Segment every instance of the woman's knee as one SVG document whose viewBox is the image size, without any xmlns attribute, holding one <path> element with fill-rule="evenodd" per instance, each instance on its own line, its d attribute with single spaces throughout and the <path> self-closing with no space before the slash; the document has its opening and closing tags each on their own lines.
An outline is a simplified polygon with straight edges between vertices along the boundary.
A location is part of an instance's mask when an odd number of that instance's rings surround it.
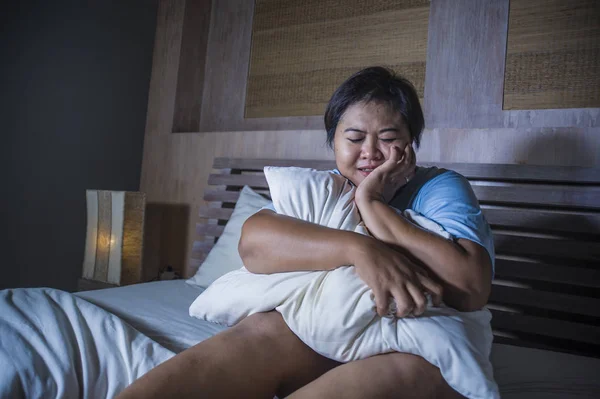
<svg viewBox="0 0 600 399">
<path fill-rule="evenodd" d="M 338 365 L 339 363 L 324 357 L 315 352 L 305 344 L 290 330 L 280 314 L 276 312 L 254 314 L 246 318 L 235 327 L 253 342 L 256 349 L 266 353 L 273 358 L 277 368 L 280 383 L 278 391 L 278 397 L 283 397 L 307 384 Z"/>
<path fill-rule="evenodd" d="M 421 392 L 421 397 L 444 398 L 462 398 L 462 396 L 455 391 L 447 384 L 438 368 L 419 356 L 402 353 L 391 353 L 385 355 L 393 364 L 393 369 L 397 371 L 396 378 L 401 378 L 406 386 L 412 387 L 417 392 Z M 391 385 L 393 380 L 389 379 Z"/>
<path fill-rule="evenodd" d="M 297 337 L 288 327 L 282 317 L 278 312 L 272 311 L 273 312 L 260 313 L 254 314 L 246 318 L 231 329 L 231 333 L 238 335 L 238 337 L 246 341 L 250 341 L 256 348 L 264 353 L 269 353 L 275 355 L 298 353 L 308 348 Z"/>
<path fill-rule="evenodd" d="M 253 336 L 274 339 L 286 338 L 284 337 L 289 334 L 294 335 L 288 328 L 281 315 L 277 312 L 271 311 L 273 312 L 259 313 L 248 316 L 233 328 L 243 333 L 252 335 Z"/>
</svg>

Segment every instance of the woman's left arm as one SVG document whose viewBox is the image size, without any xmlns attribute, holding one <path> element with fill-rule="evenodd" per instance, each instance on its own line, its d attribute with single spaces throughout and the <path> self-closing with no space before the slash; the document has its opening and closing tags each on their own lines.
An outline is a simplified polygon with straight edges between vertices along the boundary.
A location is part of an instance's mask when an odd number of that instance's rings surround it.
<svg viewBox="0 0 600 399">
<path fill-rule="evenodd" d="M 401 156 L 400 149 L 395 149 L 386 163 L 379 167 L 360 184 L 357 190 L 355 200 L 365 224 L 373 236 L 389 244 L 401 247 L 424 265 L 441 283 L 444 291 L 443 299 L 446 304 L 461 311 L 471 311 L 480 309 L 486 304 L 491 290 L 492 268 L 490 256 L 484 247 L 468 239 L 463 238 L 453 241 L 448 240 L 415 225 L 399 214 L 386 203 L 390 192 L 384 193 L 391 183 L 402 181 L 414 172 L 414 151 L 407 147 Z"/>
<path fill-rule="evenodd" d="M 461 238 L 455 241 L 448 240 L 415 225 L 399 214 L 390 206 L 375 198 L 363 199 L 357 198 L 356 202 L 364 222 L 373 236 L 384 242 L 401 247 L 426 266 L 428 270 L 438 278 L 443 287 L 444 296 L 443 300 L 448 305 L 461 311 L 472 311 L 480 309 L 487 303 L 491 287 L 491 261 L 486 249 L 480 245 L 470 240 Z"/>
</svg>

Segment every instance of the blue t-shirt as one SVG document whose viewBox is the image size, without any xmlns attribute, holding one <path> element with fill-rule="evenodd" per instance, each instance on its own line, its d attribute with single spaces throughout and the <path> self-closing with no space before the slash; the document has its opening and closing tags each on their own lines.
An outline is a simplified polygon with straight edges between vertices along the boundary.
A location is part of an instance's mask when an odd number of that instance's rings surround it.
<svg viewBox="0 0 600 399">
<path fill-rule="evenodd" d="M 456 239 L 463 238 L 474 242 L 484 247 L 490 256 L 492 267 L 492 277 L 494 272 L 495 260 L 495 252 L 492 231 L 482 212 L 477 199 L 467 179 L 463 176 L 453 171 L 446 171 L 439 174 L 422 185 L 408 208 L 412 209 L 439 224 Z"/>
<path fill-rule="evenodd" d="M 418 167 L 414 178 L 396 194 L 389 204 L 399 212 L 409 208 L 438 223 L 456 239 L 462 238 L 470 240 L 484 247 L 490 256 L 493 276 L 495 261 L 495 253 L 492 232 L 481 210 L 477 199 L 467 179 L 463 176 L 453 171 L 435 168 L 424 168 Z M 272 203 L 262 209 L 276 210 Z M 336 168 L 332 173 L 341 174 Z"/>
</svg>

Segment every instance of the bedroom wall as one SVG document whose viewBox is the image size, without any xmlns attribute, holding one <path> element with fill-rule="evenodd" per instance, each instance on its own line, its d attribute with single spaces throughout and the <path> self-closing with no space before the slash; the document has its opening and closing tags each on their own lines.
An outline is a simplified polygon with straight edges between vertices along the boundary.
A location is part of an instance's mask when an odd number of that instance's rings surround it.
<svg viewBox="0 0 600 399">
<path fill-rule="evenodd" d="M 285 129 L 285 121 L 249 120 L 228 111 L 244 97 L 248 62 L 239 54 L 248 54 L 250 43 L 248 35 L 252 14 L 253 2 L 242 0 L 184 2 L 172 0 L 160 0 L 146 128 L 141 184 L 150 201 L 188 206 L 190 222 L 187 226 L 187 260 L 191 255 L 191 244 L 194 239 L 198 208 L 203 204 L 202 197 L 214 157 L 332 159 L 332 153 L 324 146 L 324 131 L 308 122 L 306 130 L 296 128 L 304 121 L 294 119 L 293 129 Z M 600 109 L 502 111 L 502 84 L 509 0 L 432 0 L 431 5 L 425 97 L 425 108 L 428 124 L 418 156 L 421 161 L 600 166 Z M 178 120 L 181 109 L 177 99 L 186 96 L 177 90 L 183 90 L 202 89 L 202 113 L 207 106 L 220 118 L 231 118 L 225 125 L 236 131 L 211 131 L 174 133 L 174 119 Z M 189 38 L 188 28 L 184 28 L 186 5 L 195 4 L 195 12 L 208 9 L 211 14 L 208 38 L 201 35 L 205 27 L 196 25 L 194 32 L 198 41 L 207 41 L 207 59 L 199 58 L 197 71 L 202 72 L 204 86 L 196 81 L 188 86 L 181 84 L 181 73 L 190 74 L 189 64 L 180 65 L 181 58 L 189 61 L 189 54 L 182 54 L 182 39 Z M 184 265 L 178 265 L 190 276 L 200 263 L 200 259 L 191 259 Z M 200 105 L 196 102 L 186 108 L 200 112 Z M 187 99 L 193 98 L 188 91 Z"/>
<path fill-rule="evenodd" d="M 2 223 L 3 231 L 0 288 L 45 286 L 74 290 L 82 269 L 86 224 L 85 189 L 90 188 L 117 190 L 139 190 L 144 129 L 156 23 L 157 1 L 91 2 L 57 0 L 53 1 L 21 1 L 3 6 L 0 24 L 1 112 L 3 168 L 6 177 L 2 197 Z"/>
</svg>

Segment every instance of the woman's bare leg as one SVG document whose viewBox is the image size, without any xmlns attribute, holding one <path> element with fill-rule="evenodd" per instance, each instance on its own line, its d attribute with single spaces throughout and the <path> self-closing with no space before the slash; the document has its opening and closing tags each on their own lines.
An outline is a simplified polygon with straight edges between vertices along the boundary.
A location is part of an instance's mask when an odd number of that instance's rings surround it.
<svg viewBox="0 0 600 399">
<path fill-rule="evenodd" d="M 361 399 L 366 398 L 417 398 L 421 399 L 430 398 L 434 399 L 448 398 L 457 399 L 462 397 L 449 386 L 442 377 L 439 369 L 418 356 L 401 353 L 390 353 L 344 364 L 324 374 L 320 377 L 292 394 L 288 399 L 301 399 L 308 398 L 312 399 L 329 398 Z"/>
<path fill-rule="evenodd" d="M 289 330 L 279 313 L 271 312 L 250 316 L 236 326 L 217 335 L 181 353 L 147 373 L 119 395 L 119 399 L 132 398 L 154 398 L 177 397 L 212 398 L 272 398 L 276 393 L 280 395 L 288 394 L 308 383 L 339 364 L 319 355 L 304 344 Z"/>
</svg>

